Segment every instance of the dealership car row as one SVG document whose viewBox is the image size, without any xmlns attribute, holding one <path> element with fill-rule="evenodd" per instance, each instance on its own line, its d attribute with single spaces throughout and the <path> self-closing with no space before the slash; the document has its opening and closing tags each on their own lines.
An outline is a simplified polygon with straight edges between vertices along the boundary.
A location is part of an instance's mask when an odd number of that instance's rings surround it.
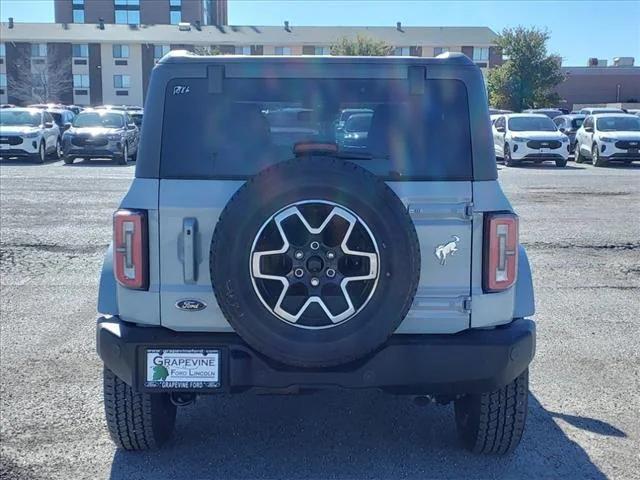
<svg viewBox="0 0 640 480">
<path fill-rule="evenodd" d="M 122 164 L 127 164 L 129 160 L 135 160 L 139 141 L 139 128 L 142 122 L 143 110 L 139 107 L 106 105 L 84 109 L 80 107 L 55 104 L 36 104 L 26 107 L 7 106 L 0 109 L 0 158 L 26 158 L 42 164 L 49 158 L 62 159 L 67 164 L 73 163 L 76 158 L 111 158 Z"/>
<path fill-rule="evenodd" d="M 509 167 L 526 163 L 554 162 L 557 167 L 564 167 L 572 155 L 578 164 L 590 159 L 595 166 L 601 167 L 612 161 L 628 163 L 640 160 L 640 112 L 627 113 L 619 109 L 599 107 L 589 107 L 569 113 L 556 109 L 531 109 L 518 113 L 502 110 L 490 109 L 491 126 L 496 159 Z M 35 104 L 25 108 L 10 106 L 0 109 L 0 158 L 28 158 L 42 164 L 48 158 L 63 159 L 65 164 L 71 164 L 76 159 L 110 158 L 123 165 L 136 158 L 143 115 L 142 107 L 104 105 L 85 109 L 81 107 L 52 104 Z M 340 116 L 335 120 L 332 134 L 340 150 L 356 152 L 366 147 L 372 112 L 366 108 L 356 109 L 342 109 Z M 285 108 L 263 112 L 272 128 L 288 130 L 300 140 L 321 135 L 312 122 L 312 110 L 303 108 Z"/>
</svg>

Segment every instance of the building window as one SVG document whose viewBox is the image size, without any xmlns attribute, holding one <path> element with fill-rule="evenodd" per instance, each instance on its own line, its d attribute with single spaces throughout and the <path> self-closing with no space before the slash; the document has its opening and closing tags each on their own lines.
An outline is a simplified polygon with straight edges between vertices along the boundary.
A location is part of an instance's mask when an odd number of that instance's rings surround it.
<svg viewBox="0 0 640 480">
<path fill-rule="evenodd" d="M 4 43 L 0 43 L 0 57 L 5 57 L 6 55 L 6 47 Z"/>
<path fill-rule="evenodd" d="M 435 47 L 434 50 L 434 56 L 437 56 L 443 53 L 449 52 L 450 51 L 449 47 Z"/>
<path fill-rule="evenodd" d="M 275 47 L 275 55 L 291 55 L 291 48 L 289 47 Z"/>
<path fill-rule="evenodd" d="M 251 55 L 251 47 L 249 46 L 236 46 L 235 49 L 235 54 L 238 55 Z"/>
<path fill-rule="evenodd" d="M 129 24 L 136 25 L 140 24 L 140 4 L 139 0 L 114 0 L 115 14 L 115 24 Z"/>
<path fill-rule="evenodd" d="M 170 24 L 179 24 L 182 20 L 181 12 L 182 2 L 181 0 L 170 0 Z"/>
<path fill-rule="evenodd" d="M 6 88 L 7 86 L 7 75 L 3 73 L 1 74 L 0 75 L 0 88 Z"/>
<path fill-rule="evenodd" d="M 164 56 L 170 51 L 170 45 L 154 45 L 154 59 L 157 60 L 161 59 Z"/>
<path fill-rule="evenodd" d="M 487 47 L 474 47 L 473 52 L 473 60 L 477 62 L 484 62 L 488 61 L 489 57 L 489 48 Z"/>
<path fill-rule="evenodd" d="M 72 47 L 72 56 L 78 58 L 87 58 L 88 56 L 88 44 L 73 44 Z"/>
<path fill-rule="evenodd" d="M 116 58 L 129 58 L 129 46 L 127 45 L 115 44 L 113 46 L 113 57 Z"/>
<path fill-rule="evenodd" d="M 84 23 L 85 21 L 84 0 L 73 0 L 72 3 L 73 23 Z"/>
<path fill-rule="evenodd" d="M 396 47 L 394 51 L 394 55 L 397 56 L 410 56 L 410 47 Z"/>
<path fill-rule="evenodd" d="M 130 86 L 130 75 L 114 75 L 113 80 L 114 78 L 114 88 L 129 88 Z"/>
<path fill-rule="evenodd" d="M 73 87 L 76 88 L 89 88 L 89 75 L 79 74 L 74 74 L 73 77 Z"/>
<path fill-rule="evenodd" d="M 47 55 L 47 44 L 32 44 L 31 47 L 31 56 L 34 57 L 46 57 Z"/>
<path fill-rule="evenodd" d="M 329 55 L 331 54 L 331 50 L 330 47 L 324 46 L 316 46 L 314 49 L 314 54 L 317 55 Z"/>
</svg>

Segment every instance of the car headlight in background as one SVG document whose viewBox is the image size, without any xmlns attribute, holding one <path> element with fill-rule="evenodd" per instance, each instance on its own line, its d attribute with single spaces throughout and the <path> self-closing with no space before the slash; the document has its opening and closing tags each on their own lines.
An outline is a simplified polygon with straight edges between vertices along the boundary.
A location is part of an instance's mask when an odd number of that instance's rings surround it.
<svg viewBox="0 0 640 480">
<path fill-rule="evenodd" d="M 616 140 L 615 139 L 607 137 L 600 137 L 600 140 L 603 142 L 608 143 L 612 143 Z"/>
<path fill-rule="evenodd" d="M 359 138 L 359 137 L 357 133 L 346 133 L 344 136 L 345 139 L 355 139 Z"/>
<path fill-rule="evenodd" d="M 512 137 L 512 141 L 517 142 L 526 142 L 527 140 L 526 138 L 520 137 L 514 136 L 516 137 Z"/>
<path fill-rule="evenodd" d="M 569 141 L 569 139 L 565 134 L 564 136 L 562 136 L 561 140 L 564 144 L 565 143 Z"/>
<path fill-rule="evenodd" d="M 26 133 L 22 135 L 25 138 L 34 138 L 38 136 L 40 132 L 39 131 L 36 131 L 32 132 Z"/>
<path fill-rule="evenodd" d="M 109 134 L 111 135 L 107 135 L 107 139 L 111 141 L 120 141 L 122 138 L 123 137 L 119 134 Z"/>
</svg>

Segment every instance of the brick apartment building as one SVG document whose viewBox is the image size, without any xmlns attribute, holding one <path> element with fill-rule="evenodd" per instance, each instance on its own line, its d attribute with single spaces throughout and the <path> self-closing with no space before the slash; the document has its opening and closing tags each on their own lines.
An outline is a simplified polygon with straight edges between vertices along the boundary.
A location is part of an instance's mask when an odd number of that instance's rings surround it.
<svg viewBox="0 0 640 480">
<path fill-rule="evenodd" d="M 488 27 L 404 27 L 400 23 L 387 27 L 300 27 L 284 22 L 282 26 L 227 26 L 227 0 L 55 0 L 55 23 L 36 24 L 20 23 L 18 19 L 0 24 L 0 103 L 25 103 L 11 91 L 11 78 L 16 78 L 22 69 L 31 67 L 32 73 L 46 65 L 58 69 L 62 63 L 69 88 L 59 94 L 58 101 L 83 105 L 93 105 L 105 103 L 139 105 L 143 104 L 150 73 L 156 61 L 170 50 L 179 49 L 192 50 L 197 47 L 214 47 L 223 54 L 260 55 L 327 55 L 331 44 L 339 38 L 363 35 L 384 41 L 395 47 L 395 55 L 434 56 L 446 51 L 464 52 L 484 70 L 502 62 L 501 54 L 495 46 L 496 34 Z"/>
</svg>

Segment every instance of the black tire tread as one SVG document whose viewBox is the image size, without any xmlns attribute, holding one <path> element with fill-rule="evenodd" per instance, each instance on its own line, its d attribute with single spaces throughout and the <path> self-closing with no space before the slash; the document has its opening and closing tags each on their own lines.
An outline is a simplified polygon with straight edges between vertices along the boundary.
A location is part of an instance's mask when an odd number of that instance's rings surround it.
<svg viewBox="0 0 640 480">
<path fill-rule="evenodd" d="M 107 424 L 110 435 L 114 443 L 120 448 L 133 451 L 157 449 L 167 439 L 153 426 L 159 422 L 170 421 L 172 430 L 175 415 L 175 409 L 173 418 L 165 419 L 158 417 L 158 413 L 154 411 L 151 394 L 135 393 L 132 388 L 105 367 L 104 372 L 104 404 Z"/>
<path fill-rule="evenodd" d="M 470 423 L 477 425 L 477 429 L 472 428 L 468 429 L 459 428 L 459 432 L 466 447 L 474 453 L 483 454 L 504 454 L 511 453 L 519 444 L 523 434 L 526 420 L 528 392 L 528 370 L 524 371 L 520 376 L 504 387 L 495 391 L 478 395 L 470 395 L 461 400 L 457 400 L 456 416 L 466 413 L 477 416 Z M 478 404 L 471 406 L 473 402 L 478 402 Z M 475 414 L 469 412 L 475 410 Z"/>
<path fill-rule="evenodd" d="M 311 162 L 308 158 L 301 157 L 277 163 L 263 170 L 246 181 L 244 185 L 238 189 L 228 202 L 227 207 L 233 203 L 245 190 L 265 176 L 271 175 L 275 171 L 287 169 L 294 165 Z M 334 158 L 322 158 L 323 165 L 339 166 L 355 174 L 361 175 L 376 183 L 395 197 L 395 192 L 381 179 L 369 171 L 351 162 L 339 161 Z M 373 343 L 372 348 L 365 352 L 360 351 L 356 354 L 346 355 L 334 361 L 326 363 L 320 362 L 303 366 L 314 367 L 333 366 L 337 364 L 342 364 L 357 360 L 376 350 L 394 331 L 390 331 L 386 336 Z M 234 221 L 225 213 L 229 210 L 225 208 L 221 213 L 212 238 L 209 255 L 211 272 L 214 266 L 214 257 L 220 233 L 227 230 L 226 224 Z M 412 305 L 417 291 L 420 274 L 420 268 L 414 268 L 412 283 L 416 287 L 405 297 L 406 301 L 399 308 L 399 319 L 404 319 Z M 223 314 L 227 319 L 232 318 L 233 314 L 229 309 L 226 301 L 222 300 L 222 293 L 220 288 L 214 288 L 215 296 Z M 413 227 L 409 232 L 409 239 L 418 255 L 417 265 L 420 265 L 420 247 L 417 233 Z M 274 355 L 272 351 L 267 354 L 278 361 L 285 363 L 290 361 L 288 357 Z M 408 211 L 405 207 L 402 213 L 411 226 L 414 223 Z M 234 324 L 234 328 L 241 337 L 243 336 L 242 326 Z"/>
</svg>

